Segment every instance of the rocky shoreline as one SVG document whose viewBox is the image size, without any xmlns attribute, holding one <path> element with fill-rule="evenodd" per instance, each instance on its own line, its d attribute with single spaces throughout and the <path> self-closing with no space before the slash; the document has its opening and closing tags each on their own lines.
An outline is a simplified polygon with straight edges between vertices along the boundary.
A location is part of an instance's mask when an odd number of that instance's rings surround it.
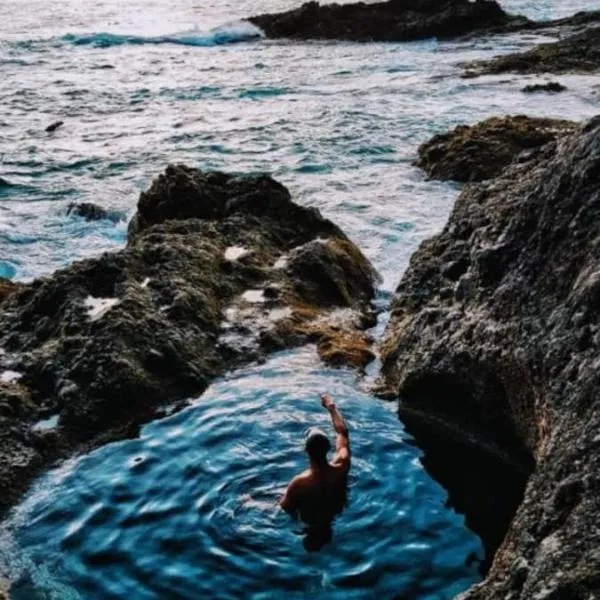
<svg viewBox="0 0 600 600">
<path fill-rule="evenodd" d="M 563 598 L 591 600 L 600 589 L 600 531 L 596 525 L 600 507 L 600 412 L 597 358 L 600 348 L 598 277 L 600 226 L 600 119 L 543 146 L 529 161 L 512 163 L 496 178 L 464 188 L 442 233 L 426 242 L 417 250 L 396 292 L 382 350 L 384 388 L 400 398 L 400 415 L 425 451 L 425 462 L 449 490 L 451 503 L 466 513 L 468 523 L 479 533 L 494 561 L 485 581 L 460 597 L 464 600 Z M 470 469 L 470 463 L 487 465 L 487 478 Z"/>
<path fill-rule="evenodd" d="M 498 175 L 514 160 L 526 161 L 535 158 L 537 151 L 558 138 L 577 129 L 579 125 L 573 122 L 562 120 L 521 116 L 494 117 L 471 126 L 459 126 L 448 133 L 436 135 L 419 147 L 417 165 L 431 177 L 435 179 L 468 182 L 480 181 L 492 178 Z"/>
<path fill-rule="evenodd" d="M 584 124 L 516 116 L 494 118 L 437 136 L 420 146 L 418 164 L 432 178 L 467 182 L 442 233 L 421 245 L 397 288 L 383 342 L 380 395 L 398 400 L 400 418 L 425 452 L 423 464 L 449 491 L 449 501 L 483 539 L 490 568 L 485 581 L 460 596 L 463 600 L 594 600 L 600 589 L 600 532 L 595 522 L 600 511 L 599 297 L 600 289 L 600 119 Z M 137 435 L 140 425 L 201 394 L 213 378 L 282 349 L 313 342 L 326 362 L 363 369 L 375 356 L 368 330 L 376 322 L 372 303 L 378 275 L 363 254 L 334 223 L 292 201 L 288 191 L 270 177 L 204 172 L 180 165 L 169 167 L 140 198 L 124 250 L 83 261 L 27 285 L 0 280 L 0 513 L 16 503 L 36 475 L 61 459 L 117 439 Z M 393 0 L 384 3 L 322 6 L 312 1 L 293 11 L 249 18 L 272 38 L 403 41 L 435 37 L 447 39 L 474 34 L 563 28 L 569 35 L 554 43 L 469 66 L 466 74 L 596 72 L 600 64 L 600 12 L 540 24 L 506 13 L 493 1 L 446 0 L 440 3 Z M 88 204 L 69 207 L 69 213 L 87 219 L 120 218 Z"/>
<path fill-rule="evenodd" d="M 166 404 L 201 394 L 213 378 L 250 362 L 260 361 L 271 352 L 309 342 L 315 343 L 322 358 L 332 363 L 362 367 L 373 358 L 370 336 L 364 331 L 376 321 L 371 304 L 378 273 L 345 234 L 317 211 L 294 204 L 286 188 L 267 176 L 238 176 L 174 166 L 167 169 L 140 198 L 124 250 L 77 263 L 48 277 L 25 285 L 6 282 L 0 314 L 0 361 L 3 372 L 0 383 L 0 511 L 17 501 L 33 477 L 56 460 L 118 438 L 136 435 L 140 425 L 160 415 Z"/>
</svg>

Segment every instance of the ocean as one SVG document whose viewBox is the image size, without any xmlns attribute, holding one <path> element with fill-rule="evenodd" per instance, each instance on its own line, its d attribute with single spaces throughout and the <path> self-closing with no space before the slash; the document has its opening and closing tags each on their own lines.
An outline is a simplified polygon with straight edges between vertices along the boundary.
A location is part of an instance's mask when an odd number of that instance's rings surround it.
<svg viewBox="0 0 600 600">
<path fill-rule="evenodd" d="M 318 208 L 356 241 L 384 277 L 376 302 L 383 312 L 375 334 L 382 333 L 390 298 L 417 244 L 442 229 L 461 186 L 427 180 L 413 164 L 418 146 L 434 134 L 495 115 L 521 114 L 582 120 L 597 114 L 600 86 L 593 76 L 565 75 L 557 78 L 570 89 L 556 98 L 521 93 L 522 86 L 545 77 L 507 75 L 461 80 L 459 63 L 531 47 L 545 38 L 535 33 L 452 42 L 372 43 L 266 41 L 243 17 L 297 6 L 293 1 L 242 0 L 238 2 L 85 0 L 45 1 L 0 0 L 4 15 L 0 28 L 0 276 L 23 281 L 48 275 L 74 261 L 124 247 L 127 225 L 141 191 L 170 163 L 236 172 L 268 172 L 288 187 L 297 203 Z M 373 598 L 448 599 L 480 579 L 481 543 L 448 504 L 445 491 L 427 475 L 393 407 L 368 394 L 377 365 L 362 379 L 352 372 L 323 368 L 311 347 L 283 354 L 218 380 L 186 410 L 146 426 L 140 439 L 111 444 L 43 476 L 0 528 L 0 573 L 13 579 L 15 600 L 64 599 L 327 598 Z M 328 426 L 316 394 L 329 390 L 350 423 L 355 457 L 348 509 L 335 521 L 333 542 L 319 553 L 305 553 L 299 528 L 273 507 L 288 478 L 303 468 L 302 433 L 312 423 Z M 598 6 L 591 0 L 573 2 L 513 0 L 501 3 L 504 9 L 538 19 L 555 18 Z M 66 213 L 70 202 L 94 202 L 112 211 L 110 219 L 88 222 Z M 44 129 L 60 119 L 64 124 L 51 134 Z"/>
</svg>

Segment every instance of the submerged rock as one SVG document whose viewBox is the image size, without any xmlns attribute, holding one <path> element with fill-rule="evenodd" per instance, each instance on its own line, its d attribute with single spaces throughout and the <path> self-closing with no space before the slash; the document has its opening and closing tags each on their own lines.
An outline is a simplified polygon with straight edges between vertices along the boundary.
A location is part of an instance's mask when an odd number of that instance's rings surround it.
<svg viewBox="0 0 600 600">
<path fill-rule="evenodd" d="M 467 66 L 466 77 L 474 77 L 482 75 L 509 73 L 528 74 L 594 72 L 600 70 L 600 27 L 594 27 L 570 36 L 553 43 L 542 44 L 528 51 L 500 56 L 488 61 L 477 61 Z"/>
<path fill-rule="evenodd" d="M 53 132 L 64 125 L 64 121 L 57 121 L 52 123 L 45 128 L 45 132 L 49 133 Z"/>
<path fill-rule="evenodd" d="M 80 217 L 88 221 L 108 219 L 106 220 L 116 221 L 121 220 L 121 215 L 115 211 L 107 210 L 96 204 L 88 202 L 81 203 L 70 203 L 67 208 L 67 215 L 71 215 Z"/>
<path fill-rule="evenodd" d="M 421 245 L 397 289 L 382 349 L 382 383 L 387 392 L 400 396 L 400 411 L 417 440 L 425 449 L 425 461 L 434 466 L 450 493 L 450 503 L 465 510 L 468 524 L 481 534 L 492 565 L 485 581 L 460 597 L 464 600 L 530 600 L 534 598 L 594 599 L 600 587 L 600 531 L 596 525 L 600 510 L 600 300 L 600 119 L 595 119 L 579 130 L 544 147 L 532 162 L 513 164 L 496 179 L 464 188 L 442 233 Z M 483 478 L 470 470 L 470 461 L 487 465 Z"/>
<path fill-rule="evenodd" d="M 524 87 L 521 91 L 524 93 L 536 93 L 540 92 L 551 93 L 560 93 L 567 90 L 568 88 L 558 82 L 549 82 L 542 84 L 531 84 Z"/>
<path fill-rule="evenodd" d="M 162 404 L 201 393 L 214 377 L 250 361 L 261 360 L 269 352 L 311 341 L 336 345 L 339 334 L 326 325 L 343 310 L 349 314 L 342 327 L 360 337 L 373 320 L 371 302 L 377 275 L 370 263 L 338 227 L 314 210 L 293 203 L 286 188 L 266 175 L 237 176 L 216 172 L 204 172 L 182 166 L 171 166 L 141 195 L 124 250 L 77 263 L 48 277 L 24 286 L 5 300 L 0 313 L 0 345 L 7 350 L 0 363 L 16 372 L 8 392 L 0 388 L 0 407 L 7 405 L 0 427 L 0 507 L 5 508 L 25 487 L 31 476 L 55 457 L 111 439 L 136 434 L 138 425 L 152 418 Z M 36 421 L 58 415 L 58 428 L 33 427 Z"/>
<path fill-rule="evenodd" d="M 523 27 L 530 23 L 525 17 L 518 17 L 506 14 L 495 0 L 477 0 L 473 2 L 468 0 L 389 0 L 389 2 L 321 5 L 317 2 L 307 2 L 297 9 L 275 14 L 265 14 L 248 18 L 250 22 L 259 27 L 269 38 L 322 39 L 334 39 L 358 41 L 405 41 L 437 37 L 443 39 L 455 38 L 469 33 Z"/>
<path fill-rule="evenodd" d="M 567 133 L 575 130 L 579 125 L 570 121 L 522 116 L 492 117 L 472 126 L 459 126 L 448 133 L 437 135 L 420 146 L 418 152 L 419 158 L 416 164 L 432 178 L 443 180 L 453 180 L 461 182 L 480 181 L 496 176 L 519 155 L 522 160 L 530 158 L 533 151 Z"/>
</svg>

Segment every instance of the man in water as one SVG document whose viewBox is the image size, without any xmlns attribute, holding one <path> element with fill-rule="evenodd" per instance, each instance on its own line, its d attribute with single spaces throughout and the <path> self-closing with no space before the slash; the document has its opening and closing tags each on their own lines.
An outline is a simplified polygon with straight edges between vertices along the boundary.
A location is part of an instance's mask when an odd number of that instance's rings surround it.
<svg viewBox="0 0 600 600">
<path fill-rule="evenodd" d="M 315 427 L 309 428 L 304 445 L 310 462 L 309 468 L 292 479 L 280 501 L 280 506 L 293 516 L 301 518 L 307 525 L 304 547 L 310 551 L 318 550 L 332 539 L 331 524 L 335 516 L 343 510 L 346 502 L 347 478 L 350 467 L 350 449 L 348 427 L 332 399 L 327 394 L 321 394 L 321 405 L 329 411 L 336 434 L 335 455 L 330 463 L 327 458 L 327 454 L 331 447 L 328 437 L 323 431 Z"/>
</svg>

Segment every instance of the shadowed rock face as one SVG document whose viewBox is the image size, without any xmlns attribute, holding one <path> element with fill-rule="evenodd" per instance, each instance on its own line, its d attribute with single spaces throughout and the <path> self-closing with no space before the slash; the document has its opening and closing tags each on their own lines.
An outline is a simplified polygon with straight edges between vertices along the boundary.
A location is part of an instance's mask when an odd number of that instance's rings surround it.
<svg viewBox="0 0 600 600">
<path fill-rule="evenodd" d="M 426 453 L 426 464 L 441 473 L 450 492 L 450 502 L 467 511 L 467 519 L 483 538 L 489 554 L 502 539 L 495 520 L 482 519 L 486 514 L 477 503 L 466 506 L 464 499 L 495 489 L 469 470 L 468 456 L 476 463 L 487 460 L 490 479 L 496 474 L 502 483 L 495 488 L 497 508 L 490 509 L 486 516 L 499 515 L 505 525 L 505 535 L 485 581 L 460 597 L 464 600 L 530 600 L 534 598 L 592 600 L 600 588 L 600 530 L 597 524 L 600 504 L 600 368 L 600 122 L 598 118 L 580 130 L 542 148 L 534 161 L 510 166 L 499 178 L 464 189 L 443 232 L 420 246 L 398 288 L 382 349 L 384 385 L 400 397 L 400 413 Z"/>
<path fill-rule="evenodd" d="M 139 424 L 154 417 L 161 405 L 192 395 L 198 396 L 214 377 L 250 361 L 262 360 L 267 353 L 311 341 L 336 347 L 336 327 L 342 327 L 357 343 L 367 338 L 363 330 L 375 322 L 370 303 L 377 274 L 359 250 L 338 227 L 315 211 L 292 203 L 287 189 L 267 176 L 235 176 L 177 166 L 168 168 L 140 198 L 124 250 L 81 262 L 11 292 L 0 307 L 0 363 L 7 374 L 0 383 L 0 508 L 5 508 L 21 494 L 31 476 L 57 457 L 115 438 L 136 434 Z M 59 415 L 58 427 L 44 431 L 35 421 Z"/>
<path fill-rule="evenodd" d="M 575 123 L 562 120 L 516 116 L 512 117 L 494 117 L 471 126 L 460 126 L 447 133 L 437 135 L 419 147 L 419 158 L 416 164 L 433 178 L 443 180 L 453 180 L 461 182 L 480 181 L 496 176 L 518 156 L 520 161 L 524 161 L 535 157 L 535 151 L 542 146 L 569 132 L 573 132 L 579 126 Z"/>
<path fill-rule="evenodd" d="M 556 42 L 538 46 L 527 52 L 510 54 L 498 57 L 488 61 L 479 61 L 468 65 L 465 77 L 475 77 L 481 75 L 509 73 L 531 74 L 552 73 L 557 74 L 579 72 L 594 72 L 600 70 L 600 27 L 594 27 Z M 600 13 L 589 15 L 594 18 L 597 25 L 600 21 Z"/>
<path fill-rule="evenodd" d="M 495 0 L 441 0 L 391 0 L 387 2 L 365 4 L 367 3 L 321 5 L 317 2 L 309 2 L 294 10 L 280 13 L 255 16 L 247 19 L 263 30 L 269 38 L 330 39 L 361 41 L 405 41 L 437 37 L 443 39 L 455 38 L 469 33 L 501 29 L 522 27 L 531 22 L 523 17 L 515 17 L 504 12 Z"/>
</svg>

